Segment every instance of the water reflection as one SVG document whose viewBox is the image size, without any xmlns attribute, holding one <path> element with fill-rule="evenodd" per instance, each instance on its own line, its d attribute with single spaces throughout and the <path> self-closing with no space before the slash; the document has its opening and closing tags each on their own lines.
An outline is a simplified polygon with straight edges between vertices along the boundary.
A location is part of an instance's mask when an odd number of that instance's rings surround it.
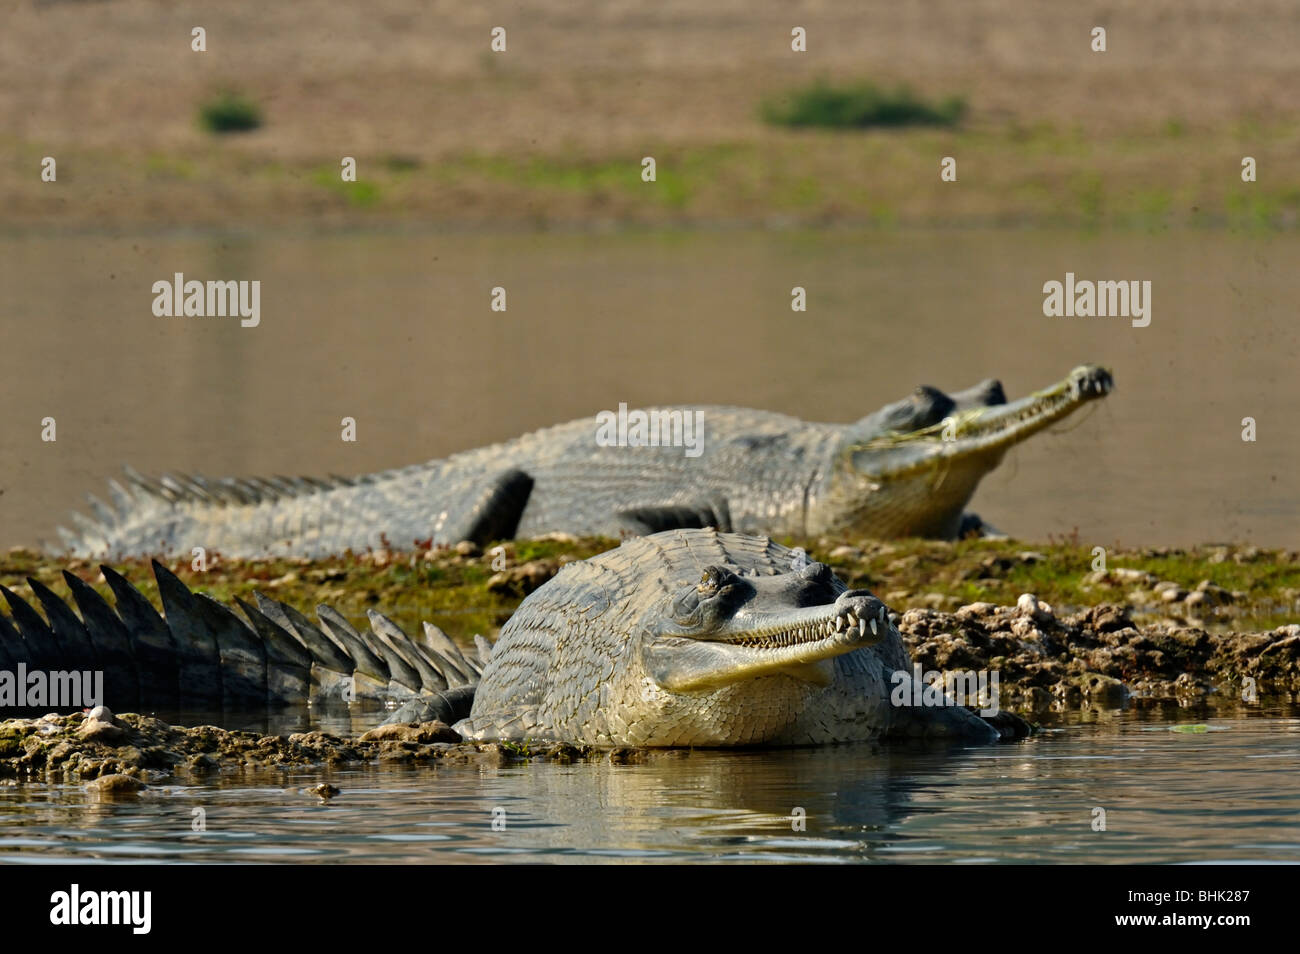
<svg viewBox="0 0 1300 954">
<path fill-rule="evenodd" d="M 346 771 L 296 769 L 157 789 L 133 802 L 97 802 L 76 787 L 14 786 L 0 788 L 0 860 L 34 862 L 59 859 L 254 860 L 409 862 L 460 862 L 512 860 L 700 860 L 862 862 L 959 861 L 1156 862 L 1234 859 L 1300 862 L 1300 709 L 1279 705 L 1250 715 L 1177 710 L 1113 712 L 1102 722 L 1070 721 L 1026 743 L 990 748 L 875 747 L 863 745 L 777 752 L 680 752 L 637 764 L 586 763 L 412 768 L 375 766 Z M 326 804 L 305 791 L 326 778 L 343 792 Z M 1181 734 L 1170 727 L 1205 721 L 1214 731 Z M 205 810 L 207 831 L 190 830 L 195 807 Z M 1105 810 L 1106 831 L 1093 830 L 1097 808 Z M 803 808 L 803 829 L 793 823 Z"/>
</svg>

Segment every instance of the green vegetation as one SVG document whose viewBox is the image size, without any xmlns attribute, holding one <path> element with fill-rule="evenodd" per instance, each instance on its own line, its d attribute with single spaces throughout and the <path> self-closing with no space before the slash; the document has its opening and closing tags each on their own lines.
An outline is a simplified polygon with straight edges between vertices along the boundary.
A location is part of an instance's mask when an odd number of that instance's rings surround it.
<svg viewBox="0 0 1300 954">
<path fill-rule="evenodd" d="M 867 82 L 836 88 L 822 79 L 810 86 L 783 97 L 766 101 L 760 109 L 765 122 L 779 126 L 849 129 L 919 125 L 954 126 L 965 116 L 966 104 L 962 97 L 951 96 L 934 105 L 918 97 L 905 85 L 888 91 Z"/>
<path fill-rule="evenodd" d="M 216 134 L 247 131 L 259 128 L 262 124 L 261 111 L 257 104 L 247 97 L 235 91 L 227 90 L 219 93 L 214 97 L 200 106 L 199 115 L 200 125 L 209 132 Z"/>
<path fill-rule="evenodd" d="M 1091 549 L 1070 540 L 1043 544 L 980 540 L 951 543 L 917 540 L 888 542 L 786 540 L 832 566 L 849 586 L 871 589 L 897 611 L 918 608 L 951 609 L 974 602 L 1014 604 L 1021 593 L 1032 592 L 1061 612 L 1105 602 L 1132 605 L 1138 617 L 1179 617 L 1207 628 L 1261 631 L 1300 621 L 1300 553 L 1241 547 L 1110 549 L 1105 556 L 1110 573 L 1098 579 Z M 491 635 L 507 620 L 523 597 L 555 573 L 566 561 L 582 559 L 617 545 L 609 539 L 543 540 L 504 542 L 505 572 L 494 571 L 492 550 L 459 553 L 451 549 L 353 555 L 326 560 L 281 559 L 261 561 L 216 560 L 205 572 L 194 571 L 187 560 L 169 563 L 186 584 L 227 603 L 237 596 L 249 600 L 255 589 L 307 611 L 324 601 L 364 628 L 367 609 L 380 608 L 409 633 L 418 633 L 421 620 L 434 622 L 455 638 L 467 641 L 476 633 Z M 25 577 L 34 576 L 58 592 L 67 593 L 59 572 L 67 566 L 113 601 L 95 566 L 16 549 L 0 556 L 0 583 L 31 599 Z M 1198 607 L 1164 603 L 1153 586 L 1166 580 L 1189 592 L 1206 580 L 1233 596 Z M 114 564 L 157 605 L 158 597 L 148 561 L 136 560 Z"/>
<path fill-rule="evenodd" d="M 350 202 L 357 206 L 368 206 L 377 203 L 381 196 L 380 186 L 371 179 L 367 178 L 356 181 L 344 181 L 341 177 L 338 167 L 328 166 L 314 170 L 311 176 L 312 181 L 323 187 L 347 197 Z"/>
<path fill-rule="evenodd" d="M 214 150 L 200 139 L 172 153 L 148 150 L 134 156 L 83 146 L 60 158 L 61 184 L 74 201 L 68 215 L 89 214 L 94 187 L 76 171 L 94 167 L 119 196 L 147 187 L 159 202 L 119 209 L 123 221 L 143 222 L 181 200 L 195 225 L 227 225 L 233 215 L 262 226 L 348 213 L 351 221 L 377 227 L 405 222 L 492 223 L 506 228 L 599 222 L 678 227 L 701 223 L 775 223 L 789 227 L 838 224 L 886 229 L 914 226 L 1041 227 L 1122 230 L 1230 229 L 1253 235 L 1295 230 L 1300 219 L 1300 187 L 1285 177 L 1267 176 L 1249 185 L 1221 174 L 1222 155 L 1238 148 L 1236 141 L 1191 130 L 1181 137 L 1166 137 L 1158 125 L 1142 133 L 1098 134 L 1048 123 L 982 122 L 958 127 L 912 127 L 895 135 L 848 136 L 834 129 L 768 129 L 761 144 L 738 139 L 712 143 L 666 145 L 655 151 L 657 182 L 641 181 L 642 151 L 619 145 L 610 152 L 452 153 L 432 159 L 400 153 L 360 153 L 361 182 L 342 183 L 337 156 L 255 157 L 248 149 Z M 1249 151 L 1264 169 L 1286 163 L 1300 137 L 1300 123 L 1282 122 L 1261 128 Z M 939 180 L 938 157 L 958 156 L 960 188 L 945 188 Z M 39 163 L 44 150 L 0 137 L 23 162 Z M 8 204 L 36 215 L 43 206 L 15 201 Z M 0 176 L 0 204 L 5 200 L 5 182 L 17 191 L 18 183 Z"/>
</svg>

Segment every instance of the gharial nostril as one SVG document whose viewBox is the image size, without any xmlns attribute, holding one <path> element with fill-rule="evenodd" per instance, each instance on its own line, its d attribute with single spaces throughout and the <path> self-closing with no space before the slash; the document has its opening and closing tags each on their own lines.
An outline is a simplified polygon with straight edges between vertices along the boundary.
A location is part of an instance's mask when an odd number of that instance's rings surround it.
<svg viewBox="0 0 1300 954">
<path fill-rule="evenodd" d="M 1085 395 L 1102 394 L 1108 393 L 1113 387 L 1113 377 L 1108 369 L 1093 365 L 1087 365 L 1076 368 L 1071 375 L 1075 389 L 1080 393 Z"/>
</svg>

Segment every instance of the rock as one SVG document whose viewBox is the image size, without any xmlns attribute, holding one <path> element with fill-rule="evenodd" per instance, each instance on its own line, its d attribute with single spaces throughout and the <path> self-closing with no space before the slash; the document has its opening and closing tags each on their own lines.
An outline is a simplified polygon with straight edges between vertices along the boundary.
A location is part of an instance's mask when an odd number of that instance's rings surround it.
<svg viewBox="0 0 1300 954">
<path fill-rule="evenodd" d="M 1107 573 L 1117 581 L 1128 584 L 1141 584 L 1149 587 L 1158 582 L 1156 577 L 1152 573 L 1130 568 L 1112 568 Z"/>
<path fill-rule="evenodd" d="M 1186 599 L 1188 595 L 1188 591 L 1179 587 L 1175 584 L 1172 588 L 1157 591 L 1162 601 L 1166 603 L 1180 602 Z"/>
<path fill-rule="evenodd" d="M 110 745 L 114 745 L 125 739 L 126 733 L 124 729 L 110 722 L 104 722 L 93 720 L 86 720 L 78 731 L 78 736 L 83 740 Z"/>
<path fill-rule="evenodd" d="M 1054 620 L 1054 616 L 1051 606 L 1040 600 L 1033 594 L 1024 593 L 1018 598 L 1016 612 L 1020 617 L 1044 623 L 1048 623 Z"/>
<path fill-rule="evenodd" d="M 308 793 L 317 796 L 323 800 L 327 800 L 340 794 L 340 789 L 333 785 L 328 783 L 322 783 L 306 790 Z"/>
<path fill-rule="evenodd" d="M 552 560 L 534 560 L 519 566 L 495 573 L 486 584 L 488 590 L 495 593 L 524 596 L 534 591 L 558 572 L 560 562 Z"/>
<path fill-rule="evenodd" d="M 461 736 L 445 723 L 437 720 L 418 724 L 411 723 L 382 725 L 366 732 L 358 740 L 362 742 L 379 742 L 392 741 L 411 742 L 423 744 L 438 743 L 457 743 L 461 741 Z"/>
<path fill-rule="evenodd" d="M 1133 623 L 1125 608 L 1111 604 L 1099 604 L 1087 608 L 1070 618 L 1069 622 L 1086 630 L 1104 633 L 1133 628 Z"/>
<path fill-rule="evenodd" d="M 464 557 L 476 557 L 482 554 L 481 549 L 473 541 L 463 540 L 455 544 L 454 551 L 457 555 Z"/>
<path fill-rule="evenodd" d="M 647 749 L 630 746 L 612 748 L 608 753 L 608 760 L 614 764 L 641 764 L 647 762 Z"/>
<path fill-rule="evenodd" d="M 1023 640 L 1034 642 L 1041 642 L 1044 636 L 1031 619 L 1023 617 L 1018 617 L 1011 622 L 1011 632 L 1017 637 Z"/>
<path fill-rule="evenodd" d="M 418 725 L 409 723 L 403 724 L 387 724 L 368 730 L 359 737 L 360 742 L 406 741 L 418 741 L 419 732 Z"/>
<path fill-rule="evenodd" d="M 1031 686 L 1022 690 L 1021 697 L 1023 705 L 1032 712 L 1045 711 L 1050 708 L 1053 700 L 1051 694 L 1040 687 Z"/>
<path fill-rule="evenodd" d="M 197 774 L 202 774 L 218 770 L 221 764 L 212 755 L 205 753 L 198 753 L 191 756 L 186 763 L 186 768 L 190 771 Z"/>
<path fill-rule="evenodd" d="M 1229 604 L 1233 602 L 1233 595 L 1224 588 L 1207 579 L 1199 582 L 1195 591 L 1204 594 L 1204 601 L 1207 605 L 1216 606 Z"/>
<path fill-rule="evenodd" d="M 535 538 L 540 541 L 549 541 L 570 544 L 578 542 L 578 537 L 565 532 L 555 531 Z"/>
<path fill-rule="evenodd" d="M 491 742 L 479 746 L 473 757 L 475 761 L 486 765 L 505 766 L 513 760 L 513 754 L 499 743 Z"/>
<path fill-rule="evenodd" d="M 114 723 L 114 719 L 113 714 L 108 707 L 101 705 L 91 709 L 85 719 L 108 723 Z"/>
<path fill-rule="evenodd" d="M 1122 704 L 1129 694 L 1129 690 L 1121 681 L 1105 674 L 1094 672 L 1085 672 L 1072 681 L 1082 694 L 1091 701 L 1113 706 Z"/>
<path fill-rule="evenodd" d="M 863 555 L 862 551 L 855 547 L 847 545 L 841 545 L 836 547 L 829 552 L 828 557 L 832 559 L 843 560 L 860 560 Z"/>
<path fill-rule="evenodd" d="M 977 602 L 960 607 L 957 611 L 955 615 L 962 619 L 977 618 L 982 618 L 995 614 L 998 608 L 996 604 L 985 602 Z"/>
<path fill-rule="evenodd" d="M 98 778 L 86 784 L 86 789 L 101 796 L 120 796 L 136 794 L 146 787 L 144 783 L 133 776 L 122 774 L 110 774 Z"/>
</svg>

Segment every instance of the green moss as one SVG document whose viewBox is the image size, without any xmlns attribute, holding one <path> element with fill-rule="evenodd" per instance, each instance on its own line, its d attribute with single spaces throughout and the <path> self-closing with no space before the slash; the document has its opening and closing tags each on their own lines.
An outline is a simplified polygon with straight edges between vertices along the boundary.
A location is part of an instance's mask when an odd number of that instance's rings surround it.
<svg viewBox="0 0 1300 954">
<path fill-rule="evenodd" d="M 0 728 L 0 759 L 20 757 L 24 754 L 23 740 L 27 734 L 14 729 Z"/>
<path fill-rule="evenodd" d="M 311 175 L 311 182 L 347 197 L 354 205 L 365 206 L 374 204 L 379 200 L 381 192 L 379 185 L 370 179 L 363 179 L 352 182 L 342 180 L 338 167 L 316 168 Z"/>
</svg>

